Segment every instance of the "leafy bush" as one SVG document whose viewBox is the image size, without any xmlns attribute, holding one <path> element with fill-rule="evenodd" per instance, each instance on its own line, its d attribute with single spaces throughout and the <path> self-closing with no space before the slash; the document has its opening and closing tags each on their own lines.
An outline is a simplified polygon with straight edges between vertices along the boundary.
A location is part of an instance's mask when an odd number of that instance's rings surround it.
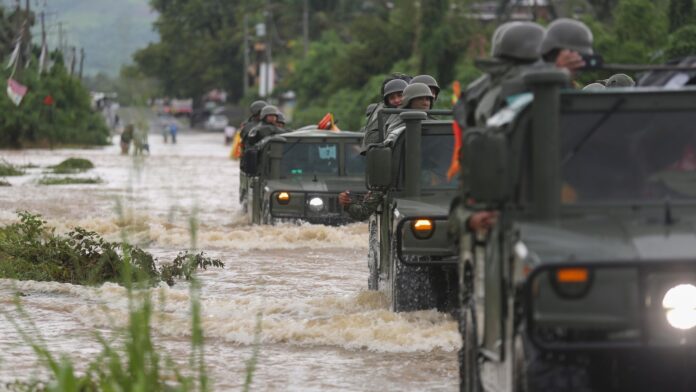
<svg viewBox="0 0 696 392">
<path fill-rule="evenodd" d="M 691 55 L 696 55 L 696 25 L 690 24 L 692 25 L 686 25 L 680 28 L 671 35 L 666 50 L 666 57 L 669 59 L 674 59 Z"/>
<path fill-rule="evenodd" d="M 199 268 L 216 267 L 224 267 L 223 263 L 216 259 L 207 258 L 203 253 L 194 255 L 187 252 L 180 253 L 171 264 L 158 268 L 155 257 L 138 247 L 125 244 L 109 242 L 96 233 L 78 227 L 64 236 L 55 235 L 54 229 L 46 228 L 46 223 L 40 216 L 25 212 L 19 212 L 20 222 L 0 228 L 0 277 L 25 280 L 50 281 L 77 284 L 97 284 L 105 282 L 121 283 L 125 279 L 150 285 L 154 285 L 163 281 L 173 286 L 175 277 L 191 280 L 193 271 Z"/>
<path fill-rule="evenodd" d="M 86 159 L 80 158 L 69 158 L 56 165 L 51 167 L 54 173 L 61 174 L 67 174 L 87 171 L 88 170 L 94 168 L 94 166 L 92 162 Z"/>
<path fill-rule="evenodd" d="M 8 162 L 4 160 L 0 160 L 0 175 L 1 177 L 8 176 L 18 176 L 26 174 L 21 170 L 15 166 Z"/>
</svg>

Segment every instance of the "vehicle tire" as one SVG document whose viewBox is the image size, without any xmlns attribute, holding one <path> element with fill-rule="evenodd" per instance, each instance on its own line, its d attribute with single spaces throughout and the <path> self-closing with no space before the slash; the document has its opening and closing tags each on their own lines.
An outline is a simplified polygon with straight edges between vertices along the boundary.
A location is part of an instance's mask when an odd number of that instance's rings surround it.
<svg viewBox="0 0 696 392">
<path fill-rule="evenodd" d="M 390 291 L 388 295 L 391 305 L 391 309 L 396 312 L 404 312 L 437 308 L 437 299 L 434 294 L 434 288 L 432 284 L 431 274 L 433 273 L 433 268 L 428 266 L 413 266 L 402 263 L 397 256 L 395 242 L 393 240 L 391 249 L 389 278 L 390 284 Z"/>
<path fill-rule="evenodd" d="M 587 392 L 592 391 L 589 373 L 586 366 L 568 359 L 560 360 L 547 356 L 543 351 L 533 345 L 523 328 L 515 334 L 513 342 L 513 366 L 513 392 L 550 392 L 554 391 Z"/>
<path fill-rule="evenodd" d="M 369 272 L 368 281 L 368 290 L 379 290 L 379 270 L 380 248 L 379 239 L 378 224 L 375 218 L 371 217 L 368 224 L 369 234 L 369 246 L 367 259 Z"/>
<path fill-rule="evenodd" d="M 482 391 L 480 380 L 478 334 L 477 330 L 475 305 L 473 299 L 469 298 L 463 305 L 459 317 L 459 328 L 462 339 L 462 346 L 458 353 L 460 380 L 460 392 L 477 392 Z"/>
</svg>

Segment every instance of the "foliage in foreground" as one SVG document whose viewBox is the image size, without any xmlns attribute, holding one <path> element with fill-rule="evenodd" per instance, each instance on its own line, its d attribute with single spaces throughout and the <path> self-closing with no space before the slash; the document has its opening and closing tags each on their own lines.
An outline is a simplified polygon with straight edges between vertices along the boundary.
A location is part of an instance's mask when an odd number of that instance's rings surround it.
<svg viewBox="0 0 696 392">
<path fill-rule="evenodd" d="M 19 176 L 24 174 L 24 171 L 23 171 L 19 168 L 4 160 L 0 160 L 0 177 L 9 176 Z"/>
<path fill-rule="evenodd" d="M 56 165 L 51 167 L 54 173 L 59 174 L 68 174 L 87 171 L 88 170 L 94 168 L 94 164 L 90 161 L 86 159 L 82 158 L 69 158 Z"/>
<path fill-rule="evenodd" d="M 78 227 L 64 236 L 56 235 L 54 229 L 48 228 L 40 216 L 25 212 L 19 212 L 20 222 L 3 226 L 0 230 L 0 277 L 24 280 L 51 281 L 76 284 L 97 284 L 105 282 L 122 283 L 124 279 L 150 285 L 155 285 L 162 281 L 173 286 L 175 277 L 191 280 L 194 270 L 225 266 L 220 260 L 207 257 L 202 253 L 196 254 L 181 252 L 171 263 L 158 267 L 155 258 L 149 253 L 136 246 L 105 241 L 99 234 Z"/>
</svg>

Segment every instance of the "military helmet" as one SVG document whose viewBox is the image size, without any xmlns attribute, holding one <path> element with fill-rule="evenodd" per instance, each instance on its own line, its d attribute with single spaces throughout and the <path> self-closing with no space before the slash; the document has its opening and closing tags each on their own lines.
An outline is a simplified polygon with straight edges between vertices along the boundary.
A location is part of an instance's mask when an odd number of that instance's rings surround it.
<svg viewBox="0 0 696 392">
<path fill-rule="evenodd" d="M 268 105 L 265 101 L 259 100 L 253 102 L 250 106 L 250 108 L 252 116 L 254 116 L 259 115 L 261 111 L 264 107 Z"/>
<path fill-rule="evenodd" d="M 423 97 L 435 98 L 431 91 L 429 86 L 423 83 L 418 82 L 409 84 L 403 91 L 403 98 L 401 108 L 405 108 L 409 105 L 411 100 L 416 98 Z"/>
<path fill-rule="evenodd" d="M 436 90 L 436 94 L 439 94 L 440 88 L 435 78 L 429 75 L 420 75 L 416 76 L 411 80 L 409 84 L 420 83 L 424 84 L 431 88 L 433 88 Z"/>
<path fill-rule="evenodd" d="M 598 83 L 594 82 L 596 83 L 592 83 L 586 86 L 581 90 L 585 90 L 590 91 L 602 90 L 606 89 L 606 86 L 604 84 Z"/>
<path fill-rule="evenodd" d="M 280 111 L 277 115 L 277 122 L 285 125 L 286 121 L 284 114 L 281 112 Z"/>
<path fill-rule="evenodd" d="M 497 27 L 493 34 L 491 38 L 491 57 L 497 57 L 496 53 L 497 47 L 499 44 L 500 38 L 500 34 L 508 28 L 513 25 L 520 22 L 512 21 L 514 22 L 508 22 L 504 23 Z"/>
<path fill-rule="evenodd" d="M 503 25 L 503 29 L 499 31 L 497 35 L 494 34 L 494 40 L 491 53 L 493 57 L 504 58 L 510 58 L 518 60 L 534 61 L 540 58 L 539 46 L 544 38 L 545 31 L 543 27 L 536 23 L 532 22 L 512 22 Z"/>
<path fill-rule="evenodd" d="M 263 119 L 267 116 L 270 115 L 274 115 L 278 116 L 282 114 L 281 113 L 276 106 L 271 105 L 267 105 L 265 106 L 264 106 L 260 113 L 260 118 Z"/>
<path fill-rule="evenodd" d="M 589 28 L 582 22 L 576 20 L 565 18 L 561 18 L 552 22 L 548 27 L 540 47 L 540 51 L 541 55 L 545 55 L 555 49 L 567 49 L 576 51 L 581 54 L 586 55 L 593 54 L 592 43 L 593 45 L 593 35 Z"/>
<path fill-rule="evenodd" d="M 609 78 L 601 81 L 605 86 L 609 88 L 622 87 L 632 87 L 636 84 L 634 80 L 629 76 L 625 74 L 615 74 Z"/>
<path fill-rule="evenodd" d="M 386 83 L 384 87 L 383 99 L 386 101 L 387 98 L 390 94 L 398 92 L 403 92 L 408 85 L 408 83 L 403 80 L 399 79 L 395 79 Z"/>
</svg>

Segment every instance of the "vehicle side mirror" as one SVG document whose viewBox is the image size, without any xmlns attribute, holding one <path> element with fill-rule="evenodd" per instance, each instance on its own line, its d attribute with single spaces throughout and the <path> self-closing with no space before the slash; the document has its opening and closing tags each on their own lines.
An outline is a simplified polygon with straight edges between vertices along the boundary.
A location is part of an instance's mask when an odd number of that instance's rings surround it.
<svg viewBox="0 0 696 392">
<path fill-rule="evenodd" d="M 467 132 L 465 139 L 464 159 L 468 167 L 469 188 L 471 197 L 478 203 L 495 204 L 502 202 L 510 197 L 510 181 L 509 154 L 505 136 L 500 133 L 482 130 L 472 130 Z"/>
<path fill-rule="evenodd" d="M 392 151 L 390 147 L 380 146 L 376 146 L 369 148 L 366 154 L 366 187 L 370 190 L 382 190 L 391 186 L 392 184 Z"/>
</svg>

